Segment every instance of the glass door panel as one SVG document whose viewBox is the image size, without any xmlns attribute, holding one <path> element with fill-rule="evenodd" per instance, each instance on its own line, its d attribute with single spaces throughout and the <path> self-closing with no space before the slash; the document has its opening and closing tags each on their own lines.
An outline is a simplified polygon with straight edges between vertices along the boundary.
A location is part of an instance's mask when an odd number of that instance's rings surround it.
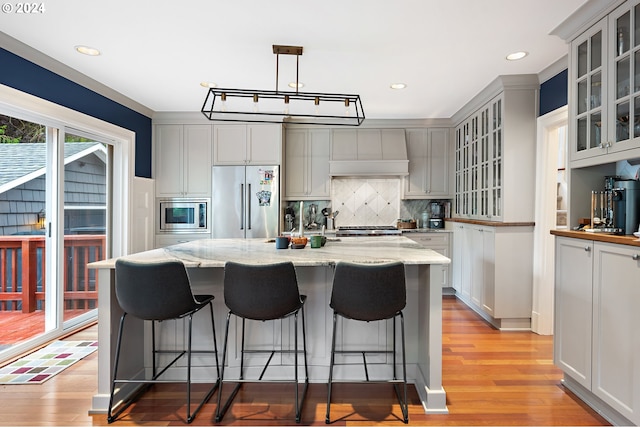
<svg viewBox="0 0 640 427">
<path fill-rule="evenodd" d="M 108 162 L 108 145 L 93 138 L 68 132 L 65 135 L 64 150 L 65 154 L 64 181 L 64 287 L 63 305 L 65 326 L 76 320 L 95 315 L 97 304 L 98 287 L 96 270 L 88 269 L 86 264 L 96 261 L 106 259 L 106 253 L 108 182 L 107 178 Z"/>
<path fill-rule="evenodd" d="M 0 352 L 45 333 L 45 296 L 52 288 L 46 283 L 45 250 L 46 193 L 47 137 L 46 127 L 40 124 L 0 114 L 0 209 L 0 325 Z"/>
</svg>

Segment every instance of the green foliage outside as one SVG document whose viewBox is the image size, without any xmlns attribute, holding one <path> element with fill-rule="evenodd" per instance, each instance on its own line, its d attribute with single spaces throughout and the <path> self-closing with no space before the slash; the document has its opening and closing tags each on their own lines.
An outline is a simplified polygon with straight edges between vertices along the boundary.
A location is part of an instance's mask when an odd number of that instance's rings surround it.
<svg viewBox="0 0 640 427">
<path fill-rule="evenodd" d="M 0 114 L 0 143 L 42 143 L 46 142 L 46 127 L 36 123 L 18 119 Z M 71 134 L 65 134 L 65 142 L 91 142 L 93 140 Z"/>
</svg>

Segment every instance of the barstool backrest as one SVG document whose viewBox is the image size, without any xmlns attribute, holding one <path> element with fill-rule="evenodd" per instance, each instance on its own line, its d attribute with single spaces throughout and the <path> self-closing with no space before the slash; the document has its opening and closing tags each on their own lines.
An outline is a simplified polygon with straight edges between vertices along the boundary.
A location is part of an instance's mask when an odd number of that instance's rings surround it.
<svg viewBox="0 0 640 427">
<path fill-rule="evenodd" d="M 190 283 L 185 266 L 181 261 L 177 260 L 158 262 L 142 262 L 119 259 L 116 263 L 115 276 L 116 274 L 115 289 L 118 302 L 124 311 L 138 318 L 145 320 L 162 320 L 178 318 L 195 309 L 197 305 L 190 287 Z"/>
<path fill-rule="evenodd" d="M 246 264 L 226 261 L 224 275 L 224 293 L 225 303 L 232 313 L 240 317 L 256 320 L 271 320 L 281 318 L 293 313 L 301 307 L 302 303 L 299 291 L 295 269 L 292 262 L 288 262 L 260 265 Z"/>
<path fill-rule="evenodd" d="M 357 320 L 368 321 L 388 319 L 393 317 L 406 306 L 406 289 L 404 265 L 400 262 L 377 264 L 358 264 L 346 262 L 338 262 L 335 268 L 330 306 L 333 310 L 344 317 Z"/>
</svg>

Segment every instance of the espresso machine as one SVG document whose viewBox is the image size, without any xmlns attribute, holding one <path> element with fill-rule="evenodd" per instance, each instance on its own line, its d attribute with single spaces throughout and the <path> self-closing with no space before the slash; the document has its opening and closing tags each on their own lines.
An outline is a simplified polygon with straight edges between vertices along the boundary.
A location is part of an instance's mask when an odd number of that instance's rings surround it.
<svg viewBox="0 0 640 427">
<path fill-rule="evenodd" d="M 618 179 L 612 180 L 607 177 L 604 191 L 592 191 L 591 200 L 591 231 L 610 233 L 623 235 L 632 233 L 637 230 L 640 222 L 640 181 L 628 179 Z"/>
<path fill-rule="evenodd" d="M 429 204 L 430 215 L 428 224 L 428 228 L 433 229 L 440 229 L 444 228 L 444 210 L 443 205 L 439 202 L 434 201 Z"/>
<path fill-rule="evenodd" d="M 640 223 L 640 181 L 628 179 L 629 180 L 616 180 L 612 189 L 613 213 L 613 224 L 614 228 L 620 229 L 620 234 L 632 234 L 637 231 Z"/>
</svg>

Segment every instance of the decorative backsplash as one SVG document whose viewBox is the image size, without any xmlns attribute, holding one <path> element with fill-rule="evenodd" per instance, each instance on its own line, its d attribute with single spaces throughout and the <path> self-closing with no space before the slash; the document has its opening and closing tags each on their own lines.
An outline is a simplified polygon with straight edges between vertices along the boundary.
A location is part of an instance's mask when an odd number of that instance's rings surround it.
<svg viewBox="0 0 640 427">
<path fill-rule="evenodd" d="M 401 180 L 397 178 L 386 179 L 382 178 L 333 178 L 331 189 L 332 210 L 340 212 L 335 221 L 337 226 L 360 225 L 395 225 L 400 215 Z"/>
</svg>

